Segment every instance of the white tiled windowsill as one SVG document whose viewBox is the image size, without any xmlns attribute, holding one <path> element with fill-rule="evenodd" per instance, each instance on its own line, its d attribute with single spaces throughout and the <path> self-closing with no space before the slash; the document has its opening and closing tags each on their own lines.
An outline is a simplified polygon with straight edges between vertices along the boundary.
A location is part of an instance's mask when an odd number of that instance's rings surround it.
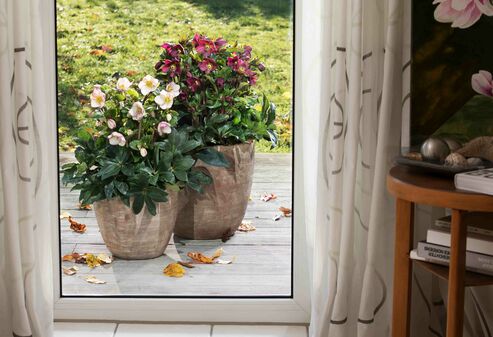
<svg viewBox="0 0 493 337">
<path fill-rule="evenodd" d="M 55 325 L 55 333 L 54 337 L 307 337 L 307 327 L 301 326 L 263 325 L 264 326 L 248 325 L 189 325 L 167 324 L 132 324 L 100 323 L 83 323 L 57 322 Z"/>
</svg>

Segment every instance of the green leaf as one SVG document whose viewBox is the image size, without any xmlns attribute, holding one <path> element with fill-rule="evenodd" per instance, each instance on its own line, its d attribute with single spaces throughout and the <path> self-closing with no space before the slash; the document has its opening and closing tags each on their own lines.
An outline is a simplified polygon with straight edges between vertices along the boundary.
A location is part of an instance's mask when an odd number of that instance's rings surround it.
<svg viewBox="0 0 493 337">
<path fill-rule="evenodd" d="M 150 197 L 153 200 L 157 202 L 166 202 L 168 199 L 168 193 L 164 190 L 158 187 L 152 186 L 151 187 L 147 187 L 145 190 L 146 196 Z"/>
<path fill-rule="evenodd" d="M 140 140 L 134 140 L 129 143 L 129 147 L 134 150 L 139 150 Z"/>
<path fill-rule="evenodd" d="M 120 193 L 124 195 L 126 195 L 128 193 L 129 187 L 127 183 L 118 181 L 115 181 L 115 186 Z"/>
<path fill-rule="evenodd" d="M 87 142 L 92 139 L 91 135 L 86 130 L 82 129 L 78 131 L 77 136 L 78 139 L 84 142 Z"/>
<path fill-rule="evenodd" d="M 176 149 L 184 154 L 185 154 L 195 149 L 201 145 L 201 142 L 200 142 L 196 140 L 188 140 L 179 147 Z"/>
<path fill-rule="evenodd" d="M 195 161 L 191 156 L 186 156 L 184 157 L 178 158 L 178 159 L 174 161 L 173 166 L 176 171 L 186 171 L 188 170 L 194 165 Z"/>
<path fill-rule="evenodd" d="M 211 124 L 217 124 L 222 123 L 226 121 L 230 118 L 228 115 L 224 114 L 213 114 L 209 120 L 208 122 Z"/>
<path fill-rule="evenodd" d="M 206 148 L 196 154 L 197 158 L 210 165 L 218 167 L 223 167 L 227 168 L 231 165 L 230 164 L 226 157 L 221 153 L 211 148 Z"/>
<path fill-rule="evenodd" d="M 172 184 L 175 183 L 175 177 L 173 173 L 169 171 L 165 171 L 167 172 L 162 172 L 161 175 L 162 180 L 163 180 L 168 183 Z"/>
<path fill-rule="evenodd" d="M 110 177 L 117 175 L 120 171 L 121 166 L 117 163 L 109 161 L 108 161 L 97 174 L 103 180 L 104 180 Z"/>
<path fill-rule="evenodd" d="M 181 181 L 187 182 L 188 180 L 188 176 L 186 171 L 175 171 L 174 173 L 177 179 Z"/>
<path fill-rule="evenodd" d="M 270 142 L 271 140 L 271 146 L 276 148 L 278 141 L 277 133 L 275 131 L 269 130 L 267 132 L 269 136 Z"/>
<path fill-rule="evenodd" d="M 107 199 L 109 199 L 113 197 L 113 194 L 115 186 L 114 182 L 112 181 L 111 183 L 107 184 L 104 188 L 105 195 Z"/>
<path fill-rule="evenodd" d="M 129 176 L 133 176 L 134 174 L 134 167 L 126 165 L 124 166 L 123 166 L 121 170 L 124 175 Z"/>
<path fill-rule="evenodd" d="M 139 214 L 141 211 L 144 205 L 144 197 L 141 193 L 135 195 L 134 200 L 132 206 L 132 210 L 134 214 Z"/>
<path fill-rule="evenodd" d="M 150 197 L 146 196 L 145 198 L 145 202 L 148 212 L 153 216 L 157 215 L 156 214 L 156 205 Z"/>
<path fill-rule="evenodd" d="M 86 172 L 88 168 L 86 163 L 84 162 L 80 164 L 77 167 L 77 173 L 82 174 Z"/>
</svg>

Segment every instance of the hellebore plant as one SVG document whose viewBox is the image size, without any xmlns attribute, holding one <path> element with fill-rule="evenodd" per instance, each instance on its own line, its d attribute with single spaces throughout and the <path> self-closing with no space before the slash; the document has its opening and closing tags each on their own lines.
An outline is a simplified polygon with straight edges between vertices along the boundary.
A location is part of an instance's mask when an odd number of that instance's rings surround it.
<svg viewBox="0 0 493 337">
<path fill-rule="evenodd" d="M 199 141 L 203 146 L 224 145 L 232 145 L 262 139 L 269 139 L 274 147 L 278 141 L 274 123 L 275 117 L 275 105 L 269 102 L 265 95 L 260 95 L 253 89 L 260 73 L 265 70 L 265 66 L 256 58 L 252 58 L 252 48 L 248 46 L 231 45 L 221 37 L 214 40 L 196 33 L 192 38 L 185 39 L 176 44 L 166 43 L 162 44 L 163 52 L 155 66 L 157 77 L 163 84 L 172 83 L 179 93 L 170 109 L 176 118 L 176 127 L 189 133 L 192 139 Z M 165 102 L 165 96 L 161 101 Z"/>
<path fill-rule="evenodd" d="M 205 148 L 201 142 L 190 138 L 186 130 L 177 130 L 176 125 L 181 116 L 173 109 L 177 98 L 181 93 L 180 87 L 171 81 L 163 82 L 147 74 L 136 86 L 126 78 L 119 78 L 117 82 L 112 81 L 109 85 L 95 85 L 90 97 L 93 125 L 84 125 L 78 134 L 75 155 L 77 162 L 67 164 L 62 167 L 64 184 L 74 184 L 73 189 L 80 190 L 80 203 L 90 204 L 96 201 L 118 197 L 137 214 L 146 206 L 150 214 L 156 215 L 156 203 L 167 201 L 168 191 L 172 190 L 176 191 L 187 186 L 201 193 L 203 185 L 211 184 L 212 180 L 206 173 L 193 169 L 197 157 L 215 166 L 227 166 L 223 156 L 209 148 Z M 178 68 L 168 69 L 176 72 Z"/>
<path fill-rule="evenodd" d="M 483 70 L 481 70 L 476 74 L 472 75 L 471 81 L 471 85 L 473 89 L 473 90 L 482 95 L 490 97 L 493 97 L 493 77 L 491 73 L 487 71 Z"/>
</svg>

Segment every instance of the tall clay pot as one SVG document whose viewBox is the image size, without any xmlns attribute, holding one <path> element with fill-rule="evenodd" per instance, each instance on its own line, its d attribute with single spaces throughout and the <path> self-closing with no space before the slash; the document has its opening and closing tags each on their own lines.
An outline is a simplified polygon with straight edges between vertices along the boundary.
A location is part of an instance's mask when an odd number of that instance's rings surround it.
<svg viewBox="0 0 493 337">
<path fill-rule="evenodd" d="M 231 164 L 228 168 L 217 167 L 211 166 L 199 160 L 194 167 L 204 171 L 213 178 L 213 184 L 204 187 L 204 193 L 199 193 L 189 189 L 185 190 L 187 202 L 180 211 L 177 217 L 174 234 L 186 239 L 207 240 L 218 239 L 233 235 L 243 220 L 249 200 L 252 184 L 254 165 L 254 142 L 227 146 L 217 146 L 213 148 L 224 154 Z"/>
<path fill-rule="evenodd" d="M 104 241 L 111 253 L 115 256 L 124 259 L 148 259 L 157 257 L 163 254 L 170 240 L 179 208 L 179 200 L 177 192 L 169 192 L 168 201 L 156 204 L 156 211 L 157 215 L 153 216 L 149 213 L 146 207 L 137 215 L 118 198 L 103 200 L 94 203 L 94 208 L 99 228 Z"/>
</svg>

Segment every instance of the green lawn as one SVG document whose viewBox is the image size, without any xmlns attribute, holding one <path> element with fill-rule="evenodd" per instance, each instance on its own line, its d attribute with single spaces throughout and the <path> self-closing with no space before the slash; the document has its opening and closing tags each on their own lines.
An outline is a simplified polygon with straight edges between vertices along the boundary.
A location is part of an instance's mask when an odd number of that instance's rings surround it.
<svg viewBox="0 0 493 337">
<path fill-rule="evenodd" d="M 57 5 L 59 125 L 60 150 L 65 151 L 73 149 L 74 143 L 72 139 L 79 125 L 84 124 L 89 110 L 87 100 L 93 84 L 103 82 L 117 71 L 137 83 L 145 74 L 154 74 L 153 66 L 161 53 L 160 45 L 164 42 L 176 42 L 180 36 L 199 32 L 212 37 L 222 36 L 229 41 L 252 45 L 255 56 L 264 60 L 267 70 L 261 74 L 257 89 L 266 93 L 278 107 L 278 115 L 281 144 L 274 152 L 290 152 L 291 137 L 292 45 L 292 27 L 291 0 L 109 0 L 105 1 L 85 0 L 57 0 Z M 271 151 L 266 142 L 257 145 L 258 152 Z"/>
</svg>

